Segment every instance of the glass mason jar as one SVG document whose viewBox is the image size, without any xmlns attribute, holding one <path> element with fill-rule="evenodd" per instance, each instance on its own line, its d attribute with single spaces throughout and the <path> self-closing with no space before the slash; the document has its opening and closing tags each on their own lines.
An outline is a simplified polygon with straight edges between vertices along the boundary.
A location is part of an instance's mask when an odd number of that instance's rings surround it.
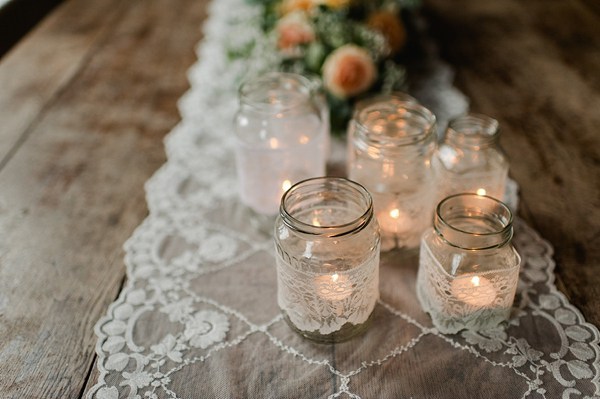
<svg viewBox="0 0 600 399">
<path fill-rule="evenodd" d="M 507 159 L 499 144 L 499 125 L 496 120 L 487 116 L 478 114 L 467 114 L 451 121 L 446 132 L 443 142 L 439 147 L 434 157 L 433 163 L 438 183 L 438 200 L 457 193 L 468 192 L 491 196 L 498 199 L 503 199 L 509 166 Z"/>
<path fill-rule="evenodd" d="M 507 206 L 494 198 L 470 193 L 464 193 L 451 196 L 441 201 L 437 208 L 434 220 L 434 226 L 423 234 L 421 244 L 417 285 L 417 294 L 423 309 L 431 315 L 434 325 L 443 333 L 455 333 L 462 329 L 481 330 L 496 326 L 509 317 L 517 285 L 521 258 L 511 244 L 511 239 L 513 235 L 512 214 Z"/>
<path fill-rule="evenodd" d="M 281 202 L 280 213 L 275 224 L 274 240 L 275 244 L 278 282 L 278 303 L 288 324 L 291 328 L 305 337 L 320 342 L 338 342 L 346 340 L 365 330 L 369 326 L 370 317 L 379 297 L 379 258 L 380 242 L 378 225 L 373 213 L 372 200 L 367 190 L 355 182 L 343 178 L 324 177 L 305 180 L 295 185 L 284 194 Z"/>
<path fill-rule="evenodd" d="M 306 78 L 296 74 L 275 72 L 262 75 L 243 84 L 239 92 L 240 107 L 234 119 L 234 128 L 236 136 L 236 163 L 240 186 L 240 195 L 242 203 L 261 215 L 276 215 L 282 194 L 295 182 L 311 177 L 324 175 L 326 162 L 323 112 L 314 96 L 314 84 Z"/>
<path fill-rule="evenodd" d="M 375 211 L 381 230 L 383 251 L 396 247 L 407 248 L 417 247 L 422 233 L 431 223 L 434 204 L 434 181 L 431 160 L 436 145 L 435 116 L 426 108 L 414 102 L 401 101 L 394 99 L 385 99 L 381 101 L 368 102 L 356 112 L 350 126 L 349 140 L 348 171 L 349 178 L 362 184 L 369 190 L 373 197 Z"/>
</svg>

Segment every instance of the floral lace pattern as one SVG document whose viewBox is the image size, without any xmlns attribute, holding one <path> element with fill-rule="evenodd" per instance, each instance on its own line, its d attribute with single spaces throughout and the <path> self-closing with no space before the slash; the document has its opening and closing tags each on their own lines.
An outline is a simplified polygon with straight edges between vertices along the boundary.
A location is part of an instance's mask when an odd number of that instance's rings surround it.
<svg viewBox="0 0 600 399">
<path fill-rule="evenodd" d="M 417 293 L 419 300 L 425 311 L 430 314 L 436 326 L 445 333 L 455 333 L 465 328 L 472 330 L 477 330 L 487 326 L 495 326 L 504 320 L 508 318 L 518 277 L 518 270 L 489 271 L 484 273 L 478 273 L 476 278 L 485 281 L 488 285 L 477 290 L 473 290 L 469 277 L 454 277 L 445 272 L 442 266 L 432 253 L 427 243 L 423 240 L 420 247 L 420 264 L 417 276 Z M 456 284 L 465 281 L 469 284 Z"/>
<path fill-rule="evenodd" d="M 301 331 L 310 332 L 316 331 L 324 335 L 338 331 L 347 323 L 359 325 L 367 321 L 375 306 L 379 296 L 378 281 L 379 253 L 375 253 L 364 263 L 350 270 L 334 274 L 337 282 L 332 282 L 330 275 L 320 275 L 301 270 L 293 265 L 294 260 L 288 256 L 284 256 L 282 248 L 277 247 L 278 301 L 280 308 L 284 310 L 294 325 Z"/>
<path fill-rule="evenodd" d="M 372 327 L 363 335 L 343 344 L 317 345 L 300 338 L 285 323 L 277 305 L 275 259 L 271 237 L 255 230 L 237 199 L 231 135 L 223 126 L 235 113 L 237 83 L 246 70 L 268 67 L 269 59 L 260 57 L 250 64 L 230 61 L 224 48 L 265 41 L 257 24 L 251 22 L 259 12 L 244 0 L 218 0 L 210 5 L 210 17 L 205 24 L 205 40 L 198 50 L 200 61 L 188 72 L 192 87 L 179 103 L 183 120 L 164 141 L 169 160 L 146 184 L 150 214 L 125 245 L 128 282 L 121 293 L 96 326 L 99 379 L 86 396 L 91 399 L 141 398 L 280 397 L 350 398 L 383 397 L 477 397 L 491 389 L 496 397 L 594 398 L 600 396 L 600 332 L 583 317 L 554 286 L 552 247 L 518 218 L 515 223 L 514 244 L 522 257 L 522 269 L 509 325 L 485 331 L 442 335 L 418 306 L 415 289 L 416 261 L 397 254 L 382 257 L 380 271 L 381 298 L 375 307 Z M 453 113 L 464 100 L 448 84 L 448 67 L 442 67 L 443 74 L 418 89 L 433 103 L 447 108 L 439 110 L 432 106 L 436 114 Z M 510 181 L 510 202 L 516 205 L 516 186 Z"/>
</svg>

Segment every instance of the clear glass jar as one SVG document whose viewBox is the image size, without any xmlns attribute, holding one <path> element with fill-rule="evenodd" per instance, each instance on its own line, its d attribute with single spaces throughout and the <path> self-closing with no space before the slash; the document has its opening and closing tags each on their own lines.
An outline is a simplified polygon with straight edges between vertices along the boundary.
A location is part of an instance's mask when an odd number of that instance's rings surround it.
<svg viewBox="0 0 600 399">
<path fill-rule="evenodd" d="M 434 183 L 431 159 L 436 146 L 435 117 L 428 109 L 414 102 L 400 101 L 396 99 L 384 99 L 380 101 L 368 102 L 356 112 L 350 126 L 348 164 L 348 172 L 349 178 L 363 184 L 373 196 L 375 212 L 381 229 L 382 249 L 387 250 L 397 247 L 404 248 L 417 248 L 422 232 L 431 225 L 434 203 Z"/>
<path fill-rule="evenodd" d="M 301 75 L 275 72 L 262 75 L 243 84 L 239 92 L 240 107 L 234 119 L 234 128 L 237 140 L 236 149 L 236 159 L 237 171 L 240 183 L 241 202 L 257 213 L 276 216 L 282 194 L 296 182 L 311 177 L 324 175 L 326 162 L 325 151 L 325 137 L 322 118 L 323 112 L 314 96 L 314 83 Z"/>
<path fill-rule="evenodd" d="M 508 160 L 499 145 L 499 125 L 496 120 L 487 116 L 478 114 L 467 114 L 451 121 L 445 134 L 443 142 L 439 147 L 434 157 L 433 163 L 438 183 L 438 200 L 450 195 L 465 192 L 477 193 L 483 195 L 487 195 L 503 200 L 509 165 Z"/>
<path fill-rule="evenodd" d="M 367 190 L 359 184 L 343 178 L 324 177 L 306 180 L 297 184 L 285 193 L 281 201 L 280 214 L 276 221 L 274 235 L 278 282 L 278 304 L 291 328 L 305 337 L 320 342 L 338 342 L 346 340 L 365 330 L 369 324 L 371 314 L 379 297 L 379 258 L 380 242 L 378 225 L 373 213 L 372 200 Z"/>
<path fill-rule="evenodd" d="M 508 207 L 501 202 L 491 197 L 468 193 L 451 196 L 441 201 L 437 208 L 434 220 L 434 226 L 423 234 L 420 251 L 419 268 L 417 279 L 417 294 L 423 309 L 431 315 L 434 324 L 442 333 L 455 333 L 462 329 L 482 330 L 496 326 L 509 316 L 517 285 L 521 258 L 511 244 L 513 234 L 512 215 Z"/>
</svg>

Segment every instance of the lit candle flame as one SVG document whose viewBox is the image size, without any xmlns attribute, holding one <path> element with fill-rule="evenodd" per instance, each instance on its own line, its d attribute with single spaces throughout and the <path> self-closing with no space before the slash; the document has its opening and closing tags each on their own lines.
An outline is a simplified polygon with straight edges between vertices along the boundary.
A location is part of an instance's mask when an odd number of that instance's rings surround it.
<svg viewBox="0 0 600 399">
<path fill-rule="evenodd" d="M 270 147 L 274 149 L 278 148 L 279 147 L 279 143 L 277 139 L 278 138 L 270 138 L 269 143 Z"/>
<path fill-rule="evenodd" d="M 480 284 L 480 278 L 478 276 L 474 276 L 471 280 L 471 281 L 473 285 L 473 286 L 478 287 Z"/>
<path fill-rule="evenodd" d="M 335 272 L 332 276 L 332 280 L 334 283 L 338 281 L 339 277 L 340 276 L 336 273 Z"/>
<path fill-rule="evenodd" d="M 312 220 L 312 224 L 315 226 L 320 227 L 321 225 L 319 221 L 315 216 Z"/>
<path fill-rule="evenodd" d="M 485 189 L 481 188 L 476 191 L 477 196 L 478 195 L 481 196 L 485 196 L 487 192 L 486 191 Z"/>
<path fill-rule="evenodd" d="M 393 219 L 398 219 L 400 215 L 400 213 L 399 209 L 392 209 L 389 213 L 390 217 L 395 218 Z"/>
<path fill-rule="evenodd" d="M 284 180 L 282 184 L 282 189 L 285 193 L 292 185 L 290 180 Z"/>
</svg>

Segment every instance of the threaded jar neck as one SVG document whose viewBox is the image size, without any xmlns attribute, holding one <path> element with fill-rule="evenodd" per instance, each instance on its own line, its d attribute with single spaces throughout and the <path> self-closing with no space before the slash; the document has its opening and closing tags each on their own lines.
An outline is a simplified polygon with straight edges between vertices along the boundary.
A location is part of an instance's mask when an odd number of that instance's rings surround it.
<svg viewBox="0 0 600 399">
<path fill-rule="evenodd" d="M 436 119 L 433 113 L 418 103 L 394 99 L 390 101 L 381 101 L 367 102 L 355 115 L 355 138 L 364 145 L 381 149 L 391 149 L 429 143 L 434 141 Z"/>
<path fill-rule="evenodd" d="M 442 239 L 452 246 L 469 250 L 480 250 L 500 247 L 508 243 L 513 236 L 512 213 L 504 203 L 491 197 L 467 193 L 447 197 L 439 203 L 434 219 L 434 230 Z"/>
<path fill-rule="evenodd" d="M 283 222 L 288 228 L 299 233 L 327 237 L 337 237 L 358 232 L 368 225 L 373 217 L 372 198 L 368 191 L 361 185 L 353 181 L 343 178 L 329 177 L 320 177 L 304 180 L 294 185 L 283 195 L 280 207 L 280 215 Z"/>
<path fill-rule="evenodd" d="M 471 113 L 457 118 L 450 121 L 446 131 L 445 140 L 447 143 L 462 147 L 474 149 L 484 148 L 497 144 L 499 139 L 499 124 L 497 120 L 482 114 Z"/>
<path fill-rule="evenodd" d="M 301 75 L 292 73 L 274 72 L 269 72 L 248 80 L 243 83 L 239 90 L 240 105 L 252 108 L 256 111 L 273 114 L 291 111 L 299 107 L 309 105 L 311 101 L 315 83 Z"/>
</svg>

